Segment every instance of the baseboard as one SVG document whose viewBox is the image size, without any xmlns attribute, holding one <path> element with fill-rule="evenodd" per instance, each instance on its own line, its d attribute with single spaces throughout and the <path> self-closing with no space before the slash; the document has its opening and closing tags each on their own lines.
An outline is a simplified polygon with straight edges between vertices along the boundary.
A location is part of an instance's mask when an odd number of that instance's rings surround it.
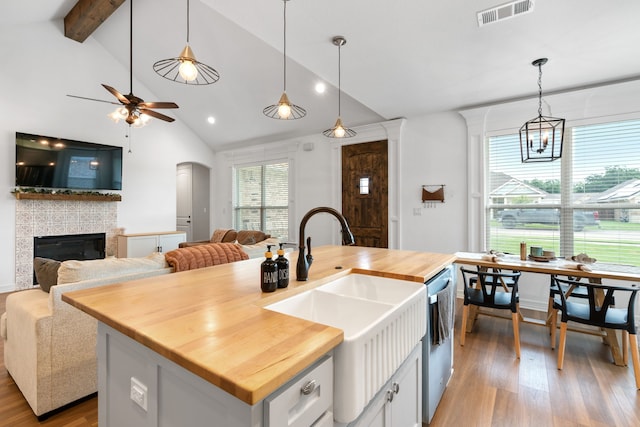
<svg viewBox="0 0 640 427">
<path fill-rule="evenodd" d="M 16 290 L 16 288 L 15 284 L 4 284 L 0 285 L 0 293 L 7 293 L 12 292 Z"/>
</svg>

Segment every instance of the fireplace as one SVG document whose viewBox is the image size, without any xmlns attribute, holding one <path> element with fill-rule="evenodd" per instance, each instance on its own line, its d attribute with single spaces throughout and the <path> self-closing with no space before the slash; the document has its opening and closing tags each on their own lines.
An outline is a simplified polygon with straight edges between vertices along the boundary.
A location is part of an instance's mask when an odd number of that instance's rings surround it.
<svg viewBox="0 0 640 427">
<path fill-rule="evenodd" d="M 87 234 L 57 235 L 55 236 L 34 236 L 34 241 L 33 245 L 34 251 L 33 257 L 40 257 L 52 259 L 60 261 L 73 260 L 89 260 L 105 258 L 106 233 L 89 233 Z M 34 285 L 37 283 L 34 274 Z"/>
<path fill-rule="evenodd" d="M 117 224 L 117 201 L 94 201 L 72 200 L 68 201 L 50 200 L 16 200 L 16 259 L 15 266 L 16 290 L 33 288 L 33 265 L 35 237 L 59 236 L 64 235 L 97 234 L 106 235 L 105 243 L 98 248 L 105 253 L 99 257 L 116 255 L 116 236 L 124 232 Z M 72 258 L 80 258 L 74 254 Z M 66 243 L 63 247 L 67 249 Z M 91 252 L 92 248 L 86 251 Z"/>
<path fill-rule="evenodd" d="M 48 258 L 60 261 L 71 260 L 85 260 L 100 259 L 105 257 L 105 247 L 106 233 L 93 233 L 91 234 L 63 235 L 57 236 L 38 236 L 34 237 L 34 257 L 41 257 Z"/>
</svg>

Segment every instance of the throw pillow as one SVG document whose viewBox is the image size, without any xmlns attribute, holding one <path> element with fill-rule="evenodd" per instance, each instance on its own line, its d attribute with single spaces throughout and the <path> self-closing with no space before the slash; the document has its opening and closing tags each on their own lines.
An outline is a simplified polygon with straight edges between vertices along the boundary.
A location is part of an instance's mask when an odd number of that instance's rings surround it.
<svg viewBox="0 0 640 427">
<path fill-rule="evenodd" d="M 240 230 L 237 234 L 237 240 L 238 244 L 243 245 L 250 245 L 255 244 L 264 240 L 270 237 L 270 235 L 258 230 Z"/>
<path fill-rule="evenodd" d="M 34 257 L 34 268 L 36 279 L 42 290 L 48 293 L 51 287 L 57 284 L 58 274 L 58 270 L 62 262 L 56 260 L 39 257 Z"/>
<path fill-rule="evenodd" d="M 237 237 L 237 231 L 233 229 L 231 229 L 227 231 L 222 240 L 222 243 L 230 243 L 235 242 L 235 241 Z"/>
</svg>

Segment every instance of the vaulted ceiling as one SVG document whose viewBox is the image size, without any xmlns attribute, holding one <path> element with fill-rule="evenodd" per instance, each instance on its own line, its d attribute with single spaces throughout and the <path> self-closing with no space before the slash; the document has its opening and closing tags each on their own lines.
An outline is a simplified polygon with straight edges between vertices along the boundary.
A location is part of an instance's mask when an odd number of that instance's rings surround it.
<svg viewBox="0 0 640 427">
<path fill-rule="evenodd" d="M 637 0 L 609 2 L 590 0 L 534 0 L 533 12 L 479 27 L 476 12 L 504 3 L 500 0 L 413 0 L 391 1 L 351 0 L 290 0 L 287 4 L 287 92 L 292 102 L 308 109 L 307 117 L 289 122 L 265 118 L 261 109 L 277 101 L 283 89 L 283 2 L 279 0 L 190 0 L 190 44 L 199 60 L 215 68 L 222 77 L 216 84 L 198 87 L 176 84 L 156 75 L 151 65 L 158 60 L 177 56 L 186 43 L 187 25 L 186 0 L 135 0 L 133 5 L 134 33 L 133 73 L 153 94 L 135 93 L 149 100 L 176 101 L 181 109 L 168 113 L 188 126 L 214 149 L 318 133 L 332 126 L 337 116 L 337 49 L 330 40 L 337 34 L 346 37 L 347 43 L 342 49 L 342 119 L 351 127 L 399 117 L 410 117 L 537 95 L 537 69 L 530 65 L 535 58 L 548 57 L 549 61 L 543 68 L 543 89 L 548 93 L 604 83 L 640 78 L 640 31 L 637 26 L 640 4 Z M 78 40 L 91 36 L 128 70 L 129 64 L 129 4 L 121 0 L 34 0 L 27 2 L 6 2 L 0 23 L 18 23 L 65 19 L 67 35 Z M 105 83 L 127 92 L 129 75 L 123 73 L 78 95 L 109 99 L 101 84 Z M 325 93 L 319 96 L 313 88 L 320 80 L 330 85 Z M 104 107 L 98 105 L 86 108 L 96 108 L 96 114 L 103 114 Z M 214 115 L 216 123 L 212 125 L 205 119 Z"/>
</svg>

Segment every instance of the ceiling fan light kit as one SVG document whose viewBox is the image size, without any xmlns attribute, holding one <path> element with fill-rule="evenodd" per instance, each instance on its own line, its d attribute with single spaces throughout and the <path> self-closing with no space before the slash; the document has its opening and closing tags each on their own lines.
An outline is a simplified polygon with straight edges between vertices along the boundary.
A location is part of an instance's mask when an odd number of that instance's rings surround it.
<svg viewBox="0 0 640 427">
<path fill-rule="evenodd" d="M 286 31 L 286 4 L 288 0 L 283 0 L 284 10 L 283 27 L 284 41 L 283 46 L 284 90 L 277 104 L 271 105 L 263 109 L 263 114 L 270 118 L 282 120 L 292 120 L 305 117 L 307 113 L 305 109 L 290 102 L 286 92 Z"/>
<path fill-rule="evenodd" d="M 347 138 L 355 136 L 357 133 L 353 130 L 344 126 L 341 119 L 341 47 L 346 44 L 346 39 L 342 36 L 336 36 L 332 39 L 332 43 L 338 47 L 338 117 L 334 127 L 331 128 L 324 131 L 323 135 L 330 138 Z"/>
<path fill-rule="evenodd" d="M 212 67 L 196 60 L 195 55 L 189 44 L 189 0 L 187 0 L 187 42 L 184 48 L 181 52 L 178 57 L 160 60 L 153 64 L 153 68 L 156 73 L 161 76 L 172 81 L 189 85 L 208 85 L 217 82 L 220 78 L 220 74 Z"/>
<path fill-rule="evenodd" d="M 547 64 L 548 58 L 540 58 L 532 62 L 532 65 L 538 67 L 539 74 L 538 81 L 538 116 L 526 122 L 520 129 L 519 134 L 520 138 L 521 158 L 522 163 L 541 162 L 549 162 L 561 158 L 563 142 L 565 119 L 561 118 L 556 118 L 542 115 L 542 65 Z"/>
</svg>

